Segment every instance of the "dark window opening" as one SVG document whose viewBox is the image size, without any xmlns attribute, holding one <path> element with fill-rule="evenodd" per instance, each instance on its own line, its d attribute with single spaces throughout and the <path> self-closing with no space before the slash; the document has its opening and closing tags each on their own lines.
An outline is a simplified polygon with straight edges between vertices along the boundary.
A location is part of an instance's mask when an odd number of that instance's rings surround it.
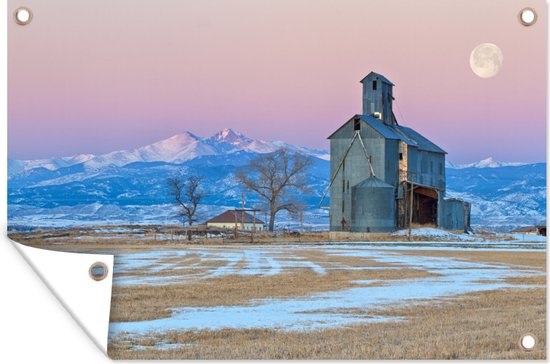
<svg viewBox="0 0 550 364">
<path fill-rule="evenodd" d="M 399 153 L 399 160 L 403 160 L 403 153 Z"/>
<path fill-rule="evenodd" d="M 360 129 L 360 119 L 355 119 L 354 122 L 354 131 L 359 131 Z"/>
<path fill-rule="evenodd" d="M 372 86 L 372 90 L 376 91 L 377 89 L 377 81 L 373 81 Z"/>
<path fill-rule="evenodd" d="M 344 194 L 346 185 L 345 183 L 345 179 L 343 182 L 342 191 Z"/>
<path fill-rule="evenodd" d="M 345 200 L 342 200 L 342 213 L 344 213 L 345 209 Z"/>
</svg>

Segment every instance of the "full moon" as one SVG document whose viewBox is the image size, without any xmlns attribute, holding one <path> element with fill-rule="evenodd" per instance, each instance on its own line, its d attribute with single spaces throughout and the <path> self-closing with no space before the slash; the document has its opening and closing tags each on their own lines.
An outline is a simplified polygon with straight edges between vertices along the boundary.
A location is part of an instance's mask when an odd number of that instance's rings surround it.
<svg viewBox="0 0 550 364">
<path fill-rule="evenodd" d="M 490 43 L 484 43 L 477 46 L 472 52 L 470 56 L 470 66 L 473 72 L 478 76 L 482 78 L 488 78 L 496 76 L 502 67 L 503 61 L 503 54 L 499 47 Z"/>
</svg>

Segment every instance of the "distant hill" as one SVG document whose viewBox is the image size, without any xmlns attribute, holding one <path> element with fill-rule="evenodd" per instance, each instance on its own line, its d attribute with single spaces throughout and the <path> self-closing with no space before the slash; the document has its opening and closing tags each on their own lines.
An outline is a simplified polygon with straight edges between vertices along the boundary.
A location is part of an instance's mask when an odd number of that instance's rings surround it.
<svg viewBox="0 0 550 364">
<path fill-rule="evenodd" d="M 447 197 L 458 197 L 472 202 L 472 224 L 493 230 L 508 231 L 516 227 L 546 222 L 546 163 L 496 166 L 487 167 L 447 168 Z"/>
<path fill-rule="evenodd" d="M 166 178 L 182 173 L 191 173 L 205 176 L 204 185 L 207 196 L 200 214 L 206 219 L 228 208 L 240 205 L 242 192 L 234 177 L 235 168 L 264 153 L 271 153 L 282 147 L 312 156 L 314 161 L 307 180 L 313 192 L 308 196 L 299 196 L 310 208 L 306 215 L 306 225 L 312 228 L 328 228 L 328 212 L 317 207 L 320 197 L 329 184 L 329 152 L 290 145 L 283 142 L 269 142 L 250 138 L 230 129 L 225 129 L 210 137 L 204 138 L 185 132 L 141 148 L 113 152 L 102 155 L 84 154 L 70 157 L 39 160 L 8 160 L 8 217 L 10 226 L 55 226 L 114 223 L 160 223 L 175 222 L 173 207 L 167 193 Z M 463 198 L 473 203 L 472 218 L 473 225 L 496 230 L 505 230 L 544 221 L 546 212 L 546 164 L 514 164 L 501 163 L 488 159 L 476 164 L 456 167 L 451 165 L 446 166 L 448 196 Z M 279 226 L 296 226 L 288 216 L 282 215 Z M 260 202 L 251 194 L 247 194 L 247 207 L 256 205 Z"/>
</svg>

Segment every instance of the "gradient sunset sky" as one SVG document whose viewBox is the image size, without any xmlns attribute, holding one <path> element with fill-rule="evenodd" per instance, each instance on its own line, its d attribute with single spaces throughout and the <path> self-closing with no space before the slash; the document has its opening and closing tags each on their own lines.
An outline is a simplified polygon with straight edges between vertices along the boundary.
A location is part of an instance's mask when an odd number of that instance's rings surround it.
<svg viewBox="0 0 550 364">
<path fill-rule="evenodd" d="M 356 113 L 361 113 L 361 79 L 372 70 L 381 73 L 395 83 L 394 94 L 399 109 L 393 109 L 400 124 L 418 130 L 448 152 L 447 160 L 463 164 L 491 156 L 498 161 L 540 162 L 545 160 L 546 132 L 546 5 L 544 0 L 400 0 L 87 0 L 9 0 L 9 12 L 24 4 L 34 11 L 34 22 L 24 27 L 9 21 L 8 140 L 9 158 L 30 159 L 86 153 L 98 154 L 146 145 L 186 130 L 206 137 L 227 126 L 254 138 L 285 141 L 302 147 L 328 148 L 326 137 Z M 504 54 L 503 68 L 495 78 L 481 79 L 469 67 L 469 54 L 479 43 L 495 43 Z M 521 26 L 516 15 L 527 5 L 538 11 L 538 22 L 532 27 Z"/>
</svg>

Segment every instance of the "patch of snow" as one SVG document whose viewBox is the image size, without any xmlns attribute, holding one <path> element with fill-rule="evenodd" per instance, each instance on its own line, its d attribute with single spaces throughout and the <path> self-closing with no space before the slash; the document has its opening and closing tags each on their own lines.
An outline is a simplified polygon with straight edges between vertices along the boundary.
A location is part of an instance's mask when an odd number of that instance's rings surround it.
<svg viewBox="0 0 550 364">
<path fill-rule="evenodd" d="M 411 235 L 418 237 L 441 238 L 446 240 L 469 241 L 474 241 L 478 240 L 478 239 L 466 233 L 462 234 L 458 234 L 449 232 L 444 230 L 433 228 L 420 228 L 416 229 L 411 229 Z M 393 233 L 390 235 L 397 236 L 408 236 L 408 230 L 406 229 L 404 230 L 400 230 Z"/>
<path fill-rule="evenodd" d="M 545 242 L 547 241 L 547 237 L 538 235 L 530 234 L 510 234 L 513 238 L 519 241 L 534 242 Z"/>
<path fill-rule="evenodd" d="M 347 325 L 380 321 L 399 318 L 393 318 L 353 314 L 345 314 L 346 309 L 382 309 L 401 304 L 407 300 L 419 301 L 429 299 L 440 299 L 459 294 L 510 287 L 504 280 L 509 277 L 518 275 L 531 276 L 541 275 L 539 271 L 523 270 L 514 270 L 502 265 L 467 261 L 444 257 L 407 256 L 392 252 L 384 252 L 374 248 L 357 248 L 353 249 L 331 248 L 324 249 L 327 254 L 339 256 L 360 256 L 380 262 L 395 264 L 408 268 L 419 269 L 435 274 L 438 276 L 416 279 L 386 280 L 382 286 L 369 286 L 367 282 L 358 282 L 361 286 L 348 289 L 326 292 L 305 297 L 282 299 L 267 299 L 253 300 L 242 306 L 186 307 L 175 308 L 171 317 L 147 321 L 111 323 L 109 333 L 113 336 L 123 332 L 138 334 L 183 329 L 208 329 L 213 330 L 225 328 L 266 328 L 290 331 L 301 331 L 343 326 Z M 274 253 L 273 260 L 279 253 L 278 248 L 266 247 L 263 253 Z M 287 250 L 288 255 L 292 255 L 292 251 Z M 323 249 L 317 246 L 311 249 Z"/>
</svg>

